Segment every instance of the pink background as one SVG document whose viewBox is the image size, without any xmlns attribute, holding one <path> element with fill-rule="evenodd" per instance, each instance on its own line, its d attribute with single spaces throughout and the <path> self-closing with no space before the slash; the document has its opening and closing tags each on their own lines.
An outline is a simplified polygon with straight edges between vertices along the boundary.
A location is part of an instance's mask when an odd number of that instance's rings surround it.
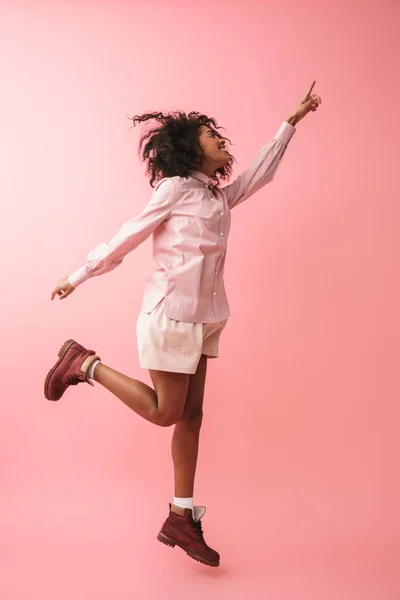
<svg viewBox="0 0 400 600">
<path fill-rule="evenodd" d="M 2 2 L 0 15 L 1 61 L 0 195 L 1 201 L 1 399 L 0 600 L 72 600 L 190 599 L 357 600 L 400 598 L 399 419 L 399 159 L 398 1 L 151 1 L 123 2 Z M 243 171 L 300 99 L 314 78 L 324 104 L 301 122 L 274 181 L 234 211 L 225 281 L 233 314 L 222 340 L 220 360 L 210 362 L 195 502 L 209 507 L 203 522 L 207 541 L 221 552 L 222 566 L 213 571 L 158 543 L 156 537 L 173 494 L 170 449 L 171 429 L 161 430 L 143 421 L 100 386 L 71 388 L 59 404 L 45 401 L 42 384 L 62 342 L 71 336 L 97 351 L 107 365 L 149 382 L 137 359 L 135 325 L 146 277 L 152 267 L 150 239 L 137 249 L 116 271 L 86 283 L 66 301 L 49 301 L 55 282 L 83 264 L 88 251 L 114 235 L 125 220 L 140 212 L 152 193 L 136 151 L 140 130 L 131 128 L 126 116 L 154 110 L 196 110 L 214 116 L 232 141 L 236 175 Z"/>
</svg>

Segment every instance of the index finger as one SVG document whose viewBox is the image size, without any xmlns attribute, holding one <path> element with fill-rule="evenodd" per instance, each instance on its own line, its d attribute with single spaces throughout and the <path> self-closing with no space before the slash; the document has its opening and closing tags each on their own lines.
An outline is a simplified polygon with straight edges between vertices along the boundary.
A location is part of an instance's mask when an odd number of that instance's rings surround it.
<svg viewBox="0 0 400 600">
<path fill-rule="evenodd" d="M 314 81 L 311 85 L 306 94 L 304 97 L 304 100 L 307 100 L 311 94 L 312 91 L 315 85 L 316 81 Z"/>
</svg>

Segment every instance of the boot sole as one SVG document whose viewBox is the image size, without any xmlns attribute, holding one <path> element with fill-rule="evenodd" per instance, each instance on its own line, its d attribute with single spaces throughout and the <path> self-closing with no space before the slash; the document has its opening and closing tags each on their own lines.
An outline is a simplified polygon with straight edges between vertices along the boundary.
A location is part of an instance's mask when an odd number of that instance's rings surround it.
<svg viewBox="0 0 400 600">
<path fill-rule="evenodd" d="M 182 545 L 172 540 L 160 532 L 157 537 L 158 541 L 168 546 L 173 548 L 173 547 L 177 546 L 184 550 L 188 556 L 197 561 L 208 566 L 213 567 L 217 567 L 221 564 L 218 562 L 207 561 L 207 560 L 192 552 Z"/>
<path fill-rule="evenodd" d="M 58 353 L 59 359 L 53 367 L 48 373 L 45 380 L 44 387 L 44 394 L 46 399 L 50 401 L 56 401 L 59 399 L 51 399 L 48 395 L 48 390 L 51 378 L 53 374 L 60 364 L 64 357 L 69 347 L 74 343 L 76 343 L 74 339 L 69 339 L 62 345 Z"/>
</svg>

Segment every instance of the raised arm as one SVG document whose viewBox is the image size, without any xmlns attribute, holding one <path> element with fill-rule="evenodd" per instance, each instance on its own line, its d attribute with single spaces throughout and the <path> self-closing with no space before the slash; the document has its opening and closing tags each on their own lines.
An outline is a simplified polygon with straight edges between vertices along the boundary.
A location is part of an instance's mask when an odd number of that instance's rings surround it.
<svg viewBox="0 0 400 600">
<path fill-rule="evenodd" d="M 227 198 L 228 204 L 231 209 L 243 202 L 273 179 L 287 146 L 295 131 L 295 126 L 285 121 L 282 124 L 272 140 L 262 147 L 252 164 L 230 184 L 222 188 Z"/>
<path fill-rule="evenodd" d="M 230 184 L 222 188 L 226 195 L 228 204 L 231 209 L 241 203 L 252 195 L 273 179 L 279 165 L 286 149 L 295 131 L 295 125 L 310 112 L 315 112 L 322 101 L 320 97 L 312 92 L 316 82 L 314 81 L 309 88 L 298 104 L 285 121 L 281 125 L 273 139 L 262 148 L 249 168 L 240 175 Z"/>
</svg>

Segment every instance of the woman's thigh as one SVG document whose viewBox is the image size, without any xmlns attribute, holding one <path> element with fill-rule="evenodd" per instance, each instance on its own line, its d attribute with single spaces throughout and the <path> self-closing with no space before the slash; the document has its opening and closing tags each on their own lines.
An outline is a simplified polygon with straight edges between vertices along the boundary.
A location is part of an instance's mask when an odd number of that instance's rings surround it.
<svg viewBox="0 0 400 600">
<path fill-rule="evenodd" d="M 190 375 L 190 377 L 186 399 L 182 416 L 183 419 L 188 420 L 194 420 L 200 418 L 202 415 L 202 411 L 207 370 L 207 356 L 202 354 L 195 374 Z"/>
</svg>

